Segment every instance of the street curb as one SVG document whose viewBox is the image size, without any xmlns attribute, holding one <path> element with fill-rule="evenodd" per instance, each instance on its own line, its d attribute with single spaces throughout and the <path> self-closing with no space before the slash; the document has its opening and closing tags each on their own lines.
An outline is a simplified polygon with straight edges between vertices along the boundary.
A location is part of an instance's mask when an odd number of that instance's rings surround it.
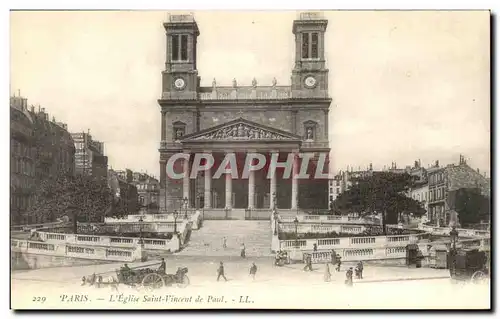
<svg viewBox="0 0 500 319">
<path fill-rule="evenodd" d="M 374 280 L 360 281 L 354 281 L 354 283 L 368 283 L 385 282 L 389 282 L 408 281 L 426 280 L 441 279 L 450 279 L 450 277 L 448 276 L 440 276 L 438 277 L 429 277 L 409 278 L 389 279 Z"/>
</svg>

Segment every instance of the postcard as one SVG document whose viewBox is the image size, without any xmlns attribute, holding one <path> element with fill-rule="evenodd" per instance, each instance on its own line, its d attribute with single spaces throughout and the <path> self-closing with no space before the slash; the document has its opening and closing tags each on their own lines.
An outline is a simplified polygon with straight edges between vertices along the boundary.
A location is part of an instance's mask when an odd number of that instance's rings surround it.
<svg viewBox="0 0 500 319">
<path fill-rule="evenodd" d="M 11 11 L 10 136 L 10 230 L 11 308 L 16 310 L 39 309 L 348 309 L 491 309 L 490 262 L 491 187 L 490 172 L 490 11 L 111 11 Z"/>
</svg>

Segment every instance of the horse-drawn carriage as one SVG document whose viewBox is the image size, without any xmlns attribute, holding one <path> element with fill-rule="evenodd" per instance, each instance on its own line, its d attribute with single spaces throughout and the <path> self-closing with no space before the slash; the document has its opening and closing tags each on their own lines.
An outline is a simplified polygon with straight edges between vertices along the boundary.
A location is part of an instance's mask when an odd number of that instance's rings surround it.
<svg viewBox="0 0 500 319">
<path fill-rule="evenodd" d="M 187 287 L 190 283 L 189 277 L 186 275 L 188 271 L 188 267 L 179 267 L 175 274 L 167 274 L 162 269 L 155 270 L 151 268 L 141 267 L 129 268 L 127 265 L 116 270 L 116 278 L 112 277 L 107 281 L 103 281 L 102 276 L 93 275 L 82 279 L 83 284 L 97 285 L 98 287 L 103 286 L 111 286 L 116 289 L 120 283 L 132 287 L 151 289 L 157 289 L 168 286 L 176 285 L 181 288 Z"/>
<path fill-rule="evenodd" d="M 117 273 L 118 282 L 131 286 L 135 286 L 140 285 L 145 288 L 150 289 L 157 289 L 166 286 L 171 286 L 175 284 L 180 288 L 184 288 L 189 285 L 190 282 L 188 276 L 186 275 L 188 271 L 187 267 L 179 267 L 175 274 L 167 274 L 162 271 L 149 268 L 139 268 L 135 270 L 120 269 Z"/>
<path fill-rule="evenodd" d="M 460 281 L 470 281 L 474 283 L 479 283 L 489 279 L 490 274 L 489 267 L 489 261 L 488 252 L 475 249 L 459 249 L 451 256 L 450 275 L 453 280 Z"/>
</svg>

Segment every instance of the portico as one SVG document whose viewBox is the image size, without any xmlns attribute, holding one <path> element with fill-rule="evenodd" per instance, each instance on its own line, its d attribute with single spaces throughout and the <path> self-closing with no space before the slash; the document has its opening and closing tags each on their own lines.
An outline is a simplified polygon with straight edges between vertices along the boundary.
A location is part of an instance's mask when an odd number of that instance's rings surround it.
<svg viewBox="0 0 500 319">
<path fill-rule="evenodd" d="M 274 208 L 274 196 L 276 196 L 276 204 L 282 208 L 296 209 L 298 204 L 298 184 L 297 175 L 300 167 L 299 154 L 301 142 L 301 138 L 288 132 L 278 130 L 246 120 L 239 118 L 215 127 L 188 135 L 179 140 L 182 147 L 182 153 L 189 154 L 189 160 L 182 159 L 184 175 L 183 180 L 183 196 L 188 198 L 191 207 L 218 208 Z M 207 159 L 195 154 L 206 154 L 213 157 L 213 164 L 209 169 L 200 171 L 199 174 L 191 174 L 193 165 L 210 166 Z M 277 165 L 271 165 L 273 157 Z"/>
</svg>

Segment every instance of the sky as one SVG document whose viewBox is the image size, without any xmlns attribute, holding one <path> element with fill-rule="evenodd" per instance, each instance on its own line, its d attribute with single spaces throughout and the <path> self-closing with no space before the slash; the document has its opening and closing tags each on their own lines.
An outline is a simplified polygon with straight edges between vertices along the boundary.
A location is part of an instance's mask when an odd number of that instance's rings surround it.
<svg viewBox="0 0 500 319">
<path fill-rule="evenodd" d="M 441 164 L 458 163 L 459 154 L 464 154 L 471 166 L 490 174 L 490 17 L 488 11 L 386 11 L 331 11 L 323 13 L 329 22 L 325 39 L 330 92 L 332 99 L 329 137 L 334 172 L 349 167 L 365 169 L 371 162 L 376 170 L 395 162 L 400 167 L 413 164 L 419 158 L 425 167 L 439 160 Z M 110 168 L 148 172 L 159 177 L 160 108 L 157 102 L 161 95 L 161 72 L 164 68 L 166 53 L 166 40 L 163 24 L 167 19 L 167 11 L 39 12 L 11 12 L 10 91 L 28 98 L 28 103 L 45 108 L 51 118 L 67 123 L 71 132 L 90 131 L 93 138 L 104 142 Z M 292 11 L 252 12 L 194 11 L 201 35 L 198 39 L 198 70 L 203 86 L 210 86 L 215 76 L 218 85 L 231 85 L 233 77 L 237 79 L 239 85 L 250 85 L 254 76 L 261 85 L 269 85 L 275 76 L 279 85 L 289 85 L 294 58 L 294 39 L 291 26 L 298 13 Z"/>
</svg>

